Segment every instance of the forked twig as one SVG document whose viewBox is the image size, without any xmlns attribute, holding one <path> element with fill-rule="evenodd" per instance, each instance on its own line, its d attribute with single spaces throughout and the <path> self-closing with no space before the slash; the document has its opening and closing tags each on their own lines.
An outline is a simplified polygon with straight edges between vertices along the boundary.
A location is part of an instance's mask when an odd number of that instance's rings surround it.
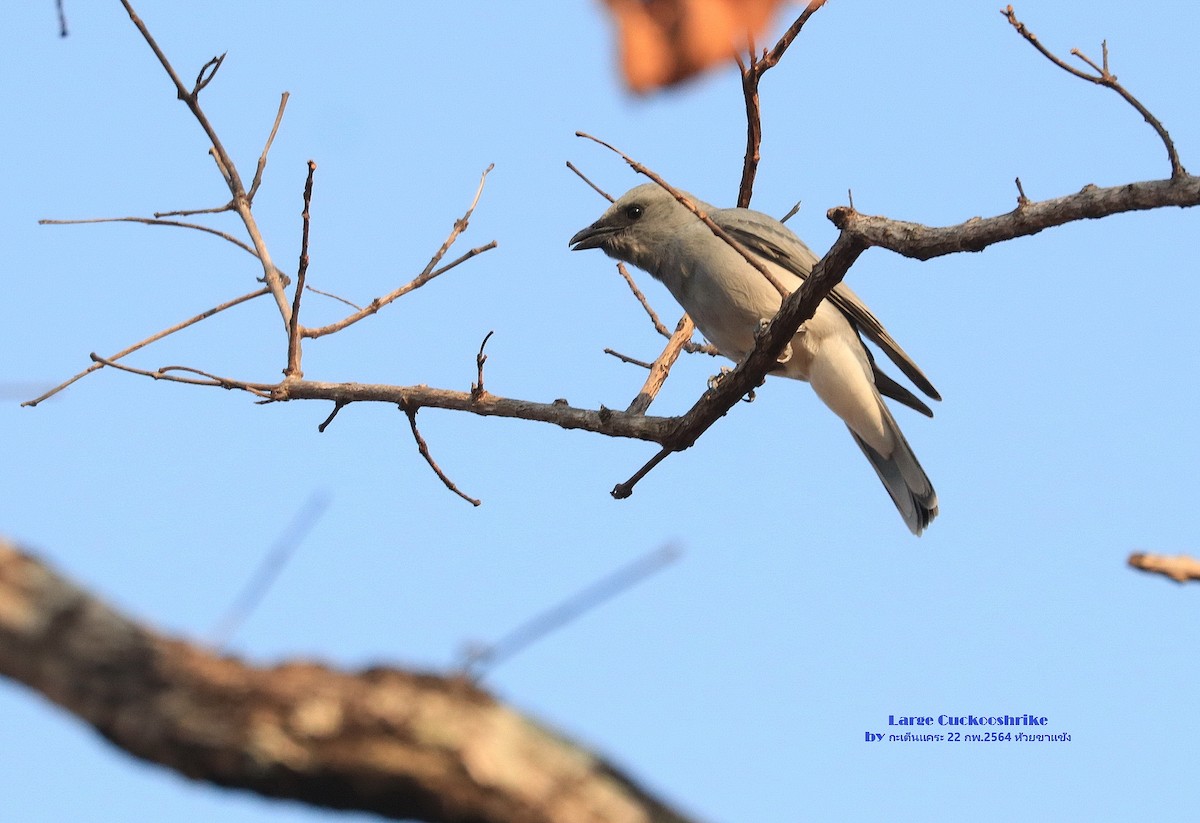
<svg viewBox="0 0 1200 823">
<path fill-rule="evenodd" d="M 63 390 L 87 375 L 119 360 L 127 355 L 163 338 L 237 305 L 269 293 L 269 289 L 265 287 L 233 299 L 210 309 L 180 323 L 176 324 L 124 349 L 108 358 L 93 358 L 93 364 L 71 378 L 34 399 L 26 401 L 21 405 L 33 407 Z"/>
<path fill-rule="evenodd" d="M 739 186 L 738 207 L 747 208 L 751 201 L 753 186 L 761 156 L 760 151 L 762 136 L 759 86 L 762 76 L 779 62 L 788 48 L 814 13 L 823 6 L 826 0 L 812 0 L 769 52 L 765 50 L 759 58 L 752 43 L 748 51 L 748 60 L 743 60 L 739 54 L 737 61 L 740 70 L 747 121 L 747 141 L 742 174 Z"/>
<path fill-rule="evenodd" d="M 480 199 L 487 176 L 494 167 L 493 163 L 484 170 L 472 202 L 462 217 L 456 220 L 450 234 L 422 272 L 410 282 L 381 297 L 376 298 L 365 307 L 327 326 L 305 328 L 301 331 L 304 337 L 315 338 L 334 333 L 377 312 L 400 297 L 422 286 L 434 278 L 471 258 L 496 247 L 496 241 L 472 249 L 455 260 L 439 268 L 435 268 L 458 237 L 469 226 L 469 220 Z"/>
<path fill-rule="evenodd" d="M 1045 47 L 1033 32 L 1016 18 L 1013 7 L 1009 5 L 1001 12 L 1018 33 L 1048 59 L 1060 68 L 1078 78 L 1113 90 L 1132 106 L 1157 133 L 1166 150 L 1171 168 L 1171 179 L 1178 180 L 1186 177 L 1187 173 L 1181 162 L 1174 144 L 1163 124 L 1135 97 L 1119 83 L 1116 76 L 1109 71 L 1107 40 L 1102 43 L 1102 65 L 1098 65 L 1078 49 L 1072 49 L 1071 53 L 1094 70 L 1095 74 L 1088 73 L 1072 66 Z"/>
</svg>

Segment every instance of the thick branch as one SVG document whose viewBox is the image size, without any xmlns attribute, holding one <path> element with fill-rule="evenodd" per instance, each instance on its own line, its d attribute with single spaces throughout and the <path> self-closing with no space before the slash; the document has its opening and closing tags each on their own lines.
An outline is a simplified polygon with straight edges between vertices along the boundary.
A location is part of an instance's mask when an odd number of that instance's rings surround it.
<svg viewBox="0 0 1200 823">
<path fill-rule="evenodd" d="M 1134 183 L 1102 188 L 1090 184 L 1075 194 L 1022 205 L 1007 213 L 987 218 L 976 217 L 957 225 L 945 227 L 930 227 L 915 223 L 861 214 L 849 206 L 836 207 L 828 212 L 829 219 L 840 229 L 867 246 L 887 248 L 904 256 L 922 260 L 964 251 L 980 251 L 992 244 L 1037 233 L 1049 228 L 1084 219 L 1097 219 L 1120 213 L 1172 206 L 1187 207 L 1200 205 L 1200 177 L 1185 175 L 1179 178 Z"/>
<path fill-rule="evenodd" d="M 391 818 L 454 823 L 612 823 L 687 822 L 609 763 L 502 704 L 466 679 L 382 667 L 346 673 L 317 663 L 297 661 L 261 668 L 161 634 L 135 623 L 66 580 L 39 561 L 0 540 L 0 673 L 37 691 L 86 722 L 123 750 L 195 779 L 330 808 L 363 810 Z"/>
<path fill-rule="evenodd" d="M 302 380 L 275 385 L 253 384 L 256 389 L 274 390 L 273 398 L 277 400 L 329 400 L 343 405 L 354 402 L 387 402 L 402 405 L 407 409 L 434 408 L 468 412 L 484 416 L 497 416 L 549 423 L 568 429 L 578 429 L 615 437 L 623 437 L 662 443 L 666 440 L 672 428 L 673 418 L 634 415 L 603 408 L 594 410 L 572 407 L 565 400 L 543 403 L 500 397 L 489 392 L 479 397 L 474 397 L 469 393 L 422 386 L 399 386 L 351 383 L 330 383 Z"/>
</svg>

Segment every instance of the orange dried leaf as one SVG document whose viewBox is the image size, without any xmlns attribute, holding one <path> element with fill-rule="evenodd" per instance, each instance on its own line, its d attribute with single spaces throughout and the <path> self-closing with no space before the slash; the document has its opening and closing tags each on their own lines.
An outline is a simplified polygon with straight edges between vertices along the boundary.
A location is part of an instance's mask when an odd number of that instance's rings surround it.
<svg viewBox="0 0 1200 823">
<path fill-rule="evenodd" d="M 627 85 L 636 93 L 643 93 L 684 80 L 711 66 L 726 61 L 760 35 L 784 0 L 604 0 L 617 26 L 621 66 Z"/>
</svg>

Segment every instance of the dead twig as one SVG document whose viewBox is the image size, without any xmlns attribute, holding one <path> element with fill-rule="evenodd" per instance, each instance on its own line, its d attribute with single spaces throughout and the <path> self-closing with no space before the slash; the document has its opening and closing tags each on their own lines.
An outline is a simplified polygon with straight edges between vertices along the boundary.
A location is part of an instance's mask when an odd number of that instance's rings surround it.
<svg viewBox="0 0 1200 823">
<path fill-rule="evenodd" d="M 433 458 L 426 442 L 420 433 L 416 423 L 416 417 L 418 409 L 402 403 L 399 408 L 406 414 L 409 421 L 412 433 L 417 444 L 419 452 L 447 489 L 471 504 L 475 507 L 479 507 L 483 501 L 471 497 L 460 490 L 441 469 Z"/>
<path fill-rule="evenodd" d="M 60 392 L 85 376 L 104 367 L 154 342 L 235 306 L 269 293 L 269 288 L 264 288 L 238 297 L 205 311 L 182 322 L 174 325 L 130 346 L 107 358 L 92 358 L 95 362 L 86 369 L 34 399 L 26 401 L 21 406 L 34 407 L 50 397 Z"/>
<path fill-rule="evenodd" d="M 305 328 L 302 333 L 305 337 L 315 338 L 337 332 L 373 314 L 400 297 L 422 286 L 434 278 L 471 258 L 496 247 L 496 241 L 472 249 L 455 260 L 439 268 L 435 268 L 458 237 L 469 226 L 469 220 L 480 199 L 487 176 L 494 167 L 492 163 L 483 173 L 472 202 L 462 217 L 455 221 L 452 231 L 422 272 L 411 281 L 382 297 L 376 298 L 365 307 L 333 323 L 321 327 Z"/>
<path fill-rule="evenodd" d="M 318 427 L 318 432 L 323 433 L 332 422 L 344 406 L 349 404 L 345 402 L 335 402 L 333 409 L 327 417 Z"/>
<path fill-rule="evenodd" d="M 662 353 L 649 367 L 650 372 L 641 390 L 626 410 L 629 414 L 644 414 L 648 409 L 659 392 L 677 358 L 691 339 L 695 329 L 694 323 L 688 315 L 684 313 Z"/>
<path fill-rule="evenodd" d="M 764 50 L 760 58 L 752 43 L 748 50 L 748 60 L 743 60 L 739 54 L 737 61 L 740 70 L 747 121 L 747 141 L 742 174 L 739 186 L 738 206 L 744 208 L 749 206 L 758 166 L 761 157 L 760 150 L 762 137 L 759 86 L 763 75 L 780 61 L 784 53 L 796 38 L 807 21 L 827 0 L 812 0 L 770 51 Z"/>
<path fill-rule="evenodd" d="M 289 329 L 287 363 L 284 373 L 287 378 L 299 378 L 303 376 L 301 365 L 302 351 L 299 321 L 300 304 L 304 292 L 306 275 L 309 263 L 309 243 L 311 219 L 310 212 L 314 175 L 317 165 L 312 159 L 307 162 L 307 174 L 303 197 L 302 222 L 302 238 L 300 255 L 297 273 L 297 280 L 289 322 Z"/>
<path fill-rule="evenodd" d="M 652 367 L 652 364 L 626 355 L 606 347 L 603 352 L 615 357 L 623 362 L 641 367 L 648 370 Z"/>
<path fill-rule="evenodd" d="M 589 186 L 607 201 L 611 203 L 615 202 L 615 199 L 605 191 L 600 188 L 586 176 L 575 166 L 570 161 L 566 161 L 567 167 L 572 171 Z"/>
<path fill-rule="evenodd" d="M 260 156 L 250 190 L 247 195 L 248 201 L 252 202 L 260 186 L 267 162 L 267 156 L 278 131 L 290 94 L 286 91 L 281 94 L 281 100 L 273 126 Z"/>
<path fill-rule="evenodd" d="M 290 319 L 290 308 L 281 279 L 250 209 L 250 204 L 235 165 L 198 101 L 198 93 L 203 86 L 200 81 L 204 76 L 203 68 L 195 88 L 189 91 L 144 23 L 134 10 L 128 0 L 120 0 L 131 20 L 155 55 L 176 88 L 177 97 L 187 105 L 192 114 L 211 142 L 213 156 L 232 194 L 231 207 L 240 215 L 264 272 L 264 281 L 270 289 L 279 310 L 286 332 Z M 213 59 L 217 62 L 210 61 L 212 67 L 204 84 L 211 80 L 221 60 Z"/>
<path fill-rule="evenodd" d="M 1143 104 L 1118 82 L 1117 77 L 1109 71 L 1109 65 L 1107 41 L 1102 42 L 1102 65 L 1098 65 L 1077 48 L 1071 50 L 1071 54 L 1093 69 L 1095 75 L 1075 68 L 1046 48 L 1032 31 L 1016 18 L 1013 7 L 1009 5 L 1001 12 L 1017 32 L 1044 56 L 1060 68 L 1078 78 L 1113 90 L 1132 106 L 1155 131 L 1166 149 L 1171 169 L 1171 179 L 1178 180 L 1188 176 L 1180 160 L 1175 145 L 1161 121 L 1146 108 Z"/>
<path fill-rule="evenodd" d="M 483 397 L 486 393 L 484 386 L 484 364 L 486 363 L 487 357 L 484 352 L 487 343 L 494 333 L 494 330 L 490 330 L 485 336 L 482 341 L 476 359 L 478 382 L 472 384 L 471 391 L 471 395 L 473 399 L 478 399 Z"/>
</svg>

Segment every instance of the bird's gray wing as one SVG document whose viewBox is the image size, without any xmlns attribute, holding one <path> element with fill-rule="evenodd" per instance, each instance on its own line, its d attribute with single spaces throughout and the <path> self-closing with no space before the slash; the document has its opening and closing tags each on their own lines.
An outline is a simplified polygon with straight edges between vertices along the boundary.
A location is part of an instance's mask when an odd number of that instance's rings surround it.
<svg viewBox="0 0 1200 823">
<path fill-rule="evenodd" d="M 795 234 L 769 216 L 746 209 L 720 209 L 711 211 L 710 216 L 714 222 L 750 251 L 786 269 L 802 279 L 806 278 L 819 259 Z M 879 347 L 920 390 L 933 399 L 940 400 L 941 396 L 913 360 L 888 333 L 881 323 L 854 292 L 842 282 L 831 291 L 828 299 L 843 312 L 855 327 Z M 884 392 L 888 396 L 927 414 L 927 409 L 914 406 L 904 398 Z M 883 373 L 876 368 L 876 376 Z M 885 377 L 893 385 L 899 385 Z"/>
</svg>

